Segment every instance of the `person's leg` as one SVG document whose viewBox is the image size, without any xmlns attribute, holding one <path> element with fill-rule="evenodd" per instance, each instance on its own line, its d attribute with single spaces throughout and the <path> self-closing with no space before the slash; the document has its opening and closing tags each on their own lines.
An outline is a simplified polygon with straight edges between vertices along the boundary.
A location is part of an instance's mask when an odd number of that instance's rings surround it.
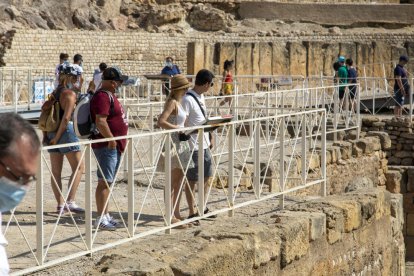
<svg viewBox="0 0 414 276">
<path fill-rule="evenodd" d="M 181 193 L 180 188 L 183 178 L 183 173 L 181 169 L 176 168 L 172 170 L 171 175 L 171 183 L 172 187 L 171 196 L 171 202 L 172 206 L 174 209 L 174 217 L 180 220 L 184 219 L 180 216 L 180 205 Z"/>
<path fill-rule="evenodd" d="M 64 155 L 60 153 L 56 152 L 52 152 L 54 153 L 50 153 L 50 158 L 52 174 L 51 179 L 52 188 L 55 198 L 57 202 L 58 206 L 63 206 L 64 202 L 64 199 L 62 195 L 62 186 L 61 175 L 63 163 L 63 159 Z"/>
<path fill-rule="evenodd" d="M 98 180 L 98 184 L 95 195 L 96 199 L 97 209 L 98 216 L 101 216 L 108 213 L 108 206 L 105 207 L 105 205 L 109 197 L 110 190 L 109 188 L 103 179 L 99 179 L 101 180 Z"/>
<path fill-rule="evenodd" d="M 83 160 L 81 160 L 81 154 L 78 150 L 77 152 L 68 152 L 66 155 L 72 170 L 72 172 L 68 185 L 68 189 L 71 182 L 72 186 L 69 192 L 69 195 L 67 201 L 70 202 L 74 201 L 77 190 L 81 180 L 82 174 L 84 173 L 84 169 L 85 169 Z M 73 183 L 72 184 L 72 179 L 73 179 Z"/>
<path fill-rule="evenodd" d="M 197 181 L 189 181 L 189 185 L 186 185 L 185 187 L 185 191 L 186 199 L 188 204 L 189 210 L 189 216 L 191 216 L 195 214 L 196 213 L 195 204 L 195 188 Z"/>
</svg>

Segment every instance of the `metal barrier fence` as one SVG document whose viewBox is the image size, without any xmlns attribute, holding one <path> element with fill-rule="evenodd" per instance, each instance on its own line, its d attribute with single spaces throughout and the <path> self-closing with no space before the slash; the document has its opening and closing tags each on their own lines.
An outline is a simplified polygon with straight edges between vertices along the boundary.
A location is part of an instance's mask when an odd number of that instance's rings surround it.
<svg viewBox="0 0 414 276">
<path fill-rule="evenodd" d="M 109 188 L 111 193 L 106 206 L 111 202 L 112 215 L 118 219 L 123 226 L 115 231 L 103 231 L 93 228 L 93 220 L 97 215 L 94 206 L 93 189 L 96 178 L 97 161 L 92 146 L 97 140 L 42 148 L 36 186 L 31 188 L 22 203 L 10 213 L 3 213 L 3 219 L 5 226 L 4 233 L 9 242 L 7 250 L 12 271 L 16 275 L 28 273 L 81 256 L 147 236 L 170 231 L 174 227 L 194 221 L 200 218 L 187 219 L 177 223 L 172 223 L 173 210 L 178 206 L 178 201 L 171 202 L 172 185 L 181 192 L 189 184 L 186 178 L 172 183 L 171 166 L 176 154 L 176 144 L 173 138 L 179 130 L 162 131 L 141 133 L 115 139 L 104 139 L 99 141 L 109 141 L 123 138 L 127 140 L 126 150 L 121 159 L 121 165 L 115 180 L 122 178 L 122 170 L 124 175 L 124 181 L 116 181 Z M 220 125 L 216 132 L 220 138 L 211 152 L 213 156 L 213 175 L 206 185 L 200 180 L 197 185 L 197 194 L 191 193 L 199 214 L 208 206 L 212 211 L 201 218 L 224 212 L 233 217 L 235 209 L 262 201 L 279 198 L 280 208 L 284 207 L 286 195 L 314 185 L 321 184 L 320 191 L 321 195 L 326 195 L 326 109 L 316 109 L 234 121 Z M 85 175 L 77 194 L 77 203 L 86 209 L 85 215 L 74 214 L 70 212 L 65 215 L 55 213 L 56 203 L 50 186 L 55 182 L 47 150 L 71 146 L 80 144 L 82 160 L 85 166 Z M 197 159 L 199 179 L 203 179 L 204 173 L 203 151 L 200 151 Z M 70 170 L 64 168 L 61 178 L 68 181 L 68 191 L 74 185 Z M 198 143 L 202 144 L 205 138 L 204 131 L 207 126 L 186 129 L 195 129 Z M 185 175 L 191 164 L 184 165 L 179 160 L 180 167 Z M 82 166 L 80 162 L 73 170 L 73 174 L 80 173 Z M 180 210 L 185 213 L 188 206 L 183 200 Z M 69 193 L 60 191 L 66 202 Z M 269 133 L 265 127 L 270 122 Z M 253 126 L 247 131 L 246 125 Z M 153 143 L 151 152 L 149 143 Z"/>
</svg>

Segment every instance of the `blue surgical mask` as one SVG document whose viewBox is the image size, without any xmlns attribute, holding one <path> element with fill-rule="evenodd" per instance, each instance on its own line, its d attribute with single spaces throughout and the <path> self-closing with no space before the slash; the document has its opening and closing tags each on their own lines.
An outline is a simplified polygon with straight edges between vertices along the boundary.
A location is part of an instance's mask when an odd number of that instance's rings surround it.
<svg viewBox="0 0 414 276">
<path fill-rule="evenodd" d="M 164 64 L 168 67 L 172 68 L 173 67 L 173 63 L 171 62 L 167 62 Z"/>
<path fill-rule="evenodd" d="M 67 88 L 72 90 L 74 87 L 73 83 L 69 82 L 67 85 Z"/>
<path fill-rule="evenodd" d="M 14 182 L 3 176 L 4 177 L 0 177 L 0 212 L 5 212 L 11 210 L 17 206 L 23 199 L 26 194 L 26 188 L 18 183 Z"/>
</svg>

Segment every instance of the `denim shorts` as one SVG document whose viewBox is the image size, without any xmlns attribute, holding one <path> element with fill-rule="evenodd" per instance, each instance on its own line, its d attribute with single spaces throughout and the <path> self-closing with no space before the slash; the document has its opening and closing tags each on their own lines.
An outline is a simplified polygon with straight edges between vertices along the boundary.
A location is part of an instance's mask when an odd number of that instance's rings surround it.
<svg viewBox="0 0 414 276">
<path fill-rule="evenodd" d="M 93 149 L 95 155 L 97 160 L 98 160 L 100 168 L 101 168 L 102 172 L 102 174 L 98 166 L 97 171 L 97 175 L 99 180 L 101 180 L 105 179 L 109 183 L 113 183 L 115 178 L 115 175 L 118 169 L 120 162 L 121 157 L 121 153 L 116 149 L 110 149 L 107 147 L 103 147 L 101 148 L 97 148 Z M 103 177 L 102 175 L 103 172 Z"/>
<path fill-rule="evenodd" d="M 194 168 L 192 168 L 188 169 L 187 174 L 187 179 L 190 181 L 198 181 L 198 151 L 194 151 L 192 157 L 192 159 L 194 163 Z M 204 178 L 213 176 L 212 175 L 212 159 L 211 154 L 209 149 L 204 149 Z"/>
<path fill-rule="evenodd" d="M 58 145 L 70 143 L 79 142 L 79 140 L 74 131 L 73 124 L 71 121 L 67 126 L 65 131 L 60 138 L 57 144 Z M 52 149 L 48 150 L 49 153 L 58 153 L 65 154 L 71 152 L 76 152 L 80 151 L 80 146 L 70 146 L 68 147 Z M 56 135 L 56 132 L 47 132 L 47 137 L 49 141 L 53 139 Z"/>
<path fill-rule="evenodd" d="M 404 104 L 404 98 L 403 94 L 399 91 L 396 91 L 394 95 L 394 98 L 396 102 L 399 106 L 403 106 Z"/>
</svg>

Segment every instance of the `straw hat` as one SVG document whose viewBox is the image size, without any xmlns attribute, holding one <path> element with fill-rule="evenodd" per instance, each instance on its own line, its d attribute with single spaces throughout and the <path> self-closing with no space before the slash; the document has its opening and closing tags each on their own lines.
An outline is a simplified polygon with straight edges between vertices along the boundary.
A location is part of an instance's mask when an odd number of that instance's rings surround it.
<svg viewBox="0 0 414 276">
<path fill-rule="evenodd" d="M 189 88 L 191 85 L 188 80 L 184 75 L 178 74 L 171 78 L 171 90 L 177 90 L 182 89 Z"/>
</svg>

